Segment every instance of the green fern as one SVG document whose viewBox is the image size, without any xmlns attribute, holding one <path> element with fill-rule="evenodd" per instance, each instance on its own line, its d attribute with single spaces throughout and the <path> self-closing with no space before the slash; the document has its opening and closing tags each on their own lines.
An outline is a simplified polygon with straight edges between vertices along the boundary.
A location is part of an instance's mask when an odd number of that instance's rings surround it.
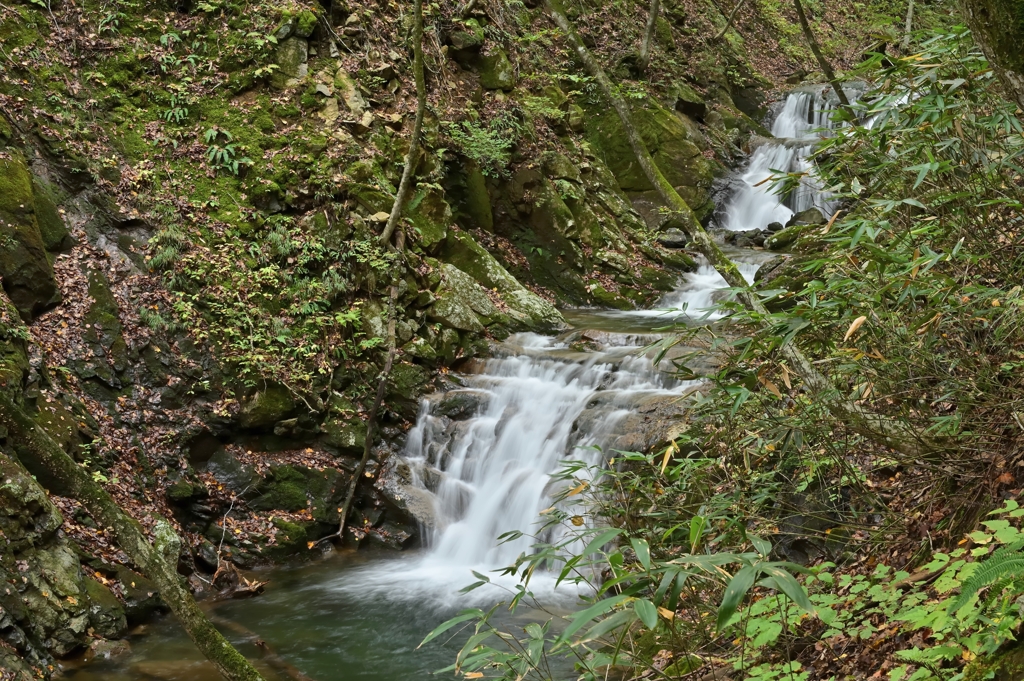
<svg viewBox="0 0 1024 681">
<path fill-rule="evenodd" d="M 983 589 L 999 581 L 1010 581 L 1024 577 L 1024 553 L 1020 552 L 1024 545 L 1024 541 L 1018 541 L 1007 545 L 994 552 L 962 585 L 960 595 L 949 604 L 948 612 L 953 613 L 965 605 L 971 598 Z"/>
</svg>

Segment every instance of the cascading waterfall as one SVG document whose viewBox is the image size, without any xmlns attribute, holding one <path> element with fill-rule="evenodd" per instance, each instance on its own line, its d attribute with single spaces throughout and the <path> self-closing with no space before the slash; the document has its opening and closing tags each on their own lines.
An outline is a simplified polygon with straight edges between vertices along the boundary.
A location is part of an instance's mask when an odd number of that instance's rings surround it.
<svg viewBox="0 0 1024 681">
<path fill-rule="evenodd" d="M 813 165 L 806 159 L 813 146 L 821 138 L 817 131 L 834 129 L 835 124 L 831 119 L 835 104 L 821 95 L 820 89 L 806 89 L 792 92 L 784 102 L 774 121 L 771 132 L 776 139 L 767 141 L 755 150 L 746 170 L 739 177 L 733 194 L 725 211 L 721 226 L 732 231 L 761 229 L 774 222 L 785 224 L 796 213 L 814 207 L 827 214 L 832 208 L 813 175 Z M 774 175 L 774 171 L 806 173 L 798 188 L 785 197 L 772 193 L 772 183 L 767 179 Z"/>
<path fill-rule="evenodd" d="M 641 348 L 652 339 L 604 332 L 598 349 L 582 353 L 557 340 L 533 334 L 517 334 L 503 344 L 505 355 L 487 360 L 478 373 L 462 376 L 465 387 L 424 401 L 416 426 L 410 431 L 402 458 L 410 473 L 412 487 L 432 500 L 433 518 L 425 552 L 416 559 L 380 564 L 350 574 L 339 588 L 444 604 L 468 599 L 457 592 L 473 579 L 472 571 L 489 575 L 501 586 L 494 572 L 511 564 L 534 543 L 541 511 L 552 504 L 551 480 L 564 460 L 572 458 L 594 466 L 603 463 L 600 447 L 615 436 L 618 423 L 653 395 L 680 396 L 697 382 L 679 382 L 653 365 Z M 830 127 L 831 105 L 814 90 L 800 90 L 789 95 L 773 124 L 773 132 L 780 140 L 760 146 L 739 178 L 725 213 L 725 227 L 732 230 L 762 228 L 772 221 L 786 222 L 795 211 L 826 204 L 812 178 L 783 202 L 763 180 L 775 170 L 809 170 L 806 156 L 817 139 L 810 131 Z M 681 320 L 708 321 L 722 316 L 713 309 L 726 281 L 703 259 L 697 271 L 686 275 L 678 288 L 663 299 L 659 310 L 608 313 L 640 320 L 668 314 L 667 323 Z M 749 282 L 766 255 L 752 250 L 730 253 Z M 535 593 L 544 592 L 545 575 L 534 575 L 531 586 Z M 500 594 L 490 586 L 473 593 L 481 601 Z M 451 399 L 465 404 L 461 418 L 451 418 Z M 499 544 L 497 536 L 517 529 L 525 535 Z M 508 577 L 503 586 L 511 588 L 518 578 Z M 597 417 L 587 418 L 588 409 L 599 410 Z M 648 328 L 665 325 L 648 321 Z"/>
</svg>

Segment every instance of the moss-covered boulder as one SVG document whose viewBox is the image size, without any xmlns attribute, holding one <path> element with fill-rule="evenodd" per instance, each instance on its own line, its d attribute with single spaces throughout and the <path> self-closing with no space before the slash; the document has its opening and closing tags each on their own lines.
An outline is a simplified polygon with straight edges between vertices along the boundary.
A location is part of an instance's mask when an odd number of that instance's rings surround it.
<svg viewBox="0 0 1024 681">
<path fill-rule="evenodd" d="M 687 125 L 681 115 L 666 108 L 650 97 L 632 106 L 634 123 L 662 173 L 673 186 L 709 190 L 716 174 L 722 171 L 720 164 L 703 156 L 702 149 L 705 143 L 694 126 Z M 630 146 L 623 127 L 615 111 L 608 108 L 595 106 L 589 110 L 586 128 L 587 137 L 597 154 L 610 168 L 622 189 L 629 192 L 649 191 L 654 188 L 644 174 Z"/>
<path fill-rule="evenodd" d="M 416 233 L 417 241 L 422 248 L 429 250 L 446 238 L 448 232 L 448 228 L 452 221 L 452 213 L 451 208 L 440 192 L 433 188 L 420 188 L 408 204 L 407 210 Z"/>
<path fill-rule="evenodd" d="M 478 61 L 478 66 L 480 74 L 480 85 L 487 89 L 508 91 L 514 88 L 516 81 L 514 68 L 506 53 L 502 49 L 498 49 L 489 54 L 481 56 Z"/>
<path fill-rule="evenodd" d="M 63 523 L 61 514 L 42 488 L 17 459 L 0 450 L 0 540 L 3 544 L 0 559 L 0 618 L 4 641 L 33 665 L 44 666 L 52 661 L 50 655 L 64 656 L 83 646 L 88 638 L 89 621 L 88 600 L 78 557 L 58 531 Z"/>
<path fill-rule="evenodd" d="M 116 571 L 118 580 L 121 584 L 121 590 L 123 597 L 125 615 L 129 624 L 144 622 L 157 613 L 166 609 L 159 595 L 158 589 L 152 581 L 124 566 L 117 566 Z"/>
<path fill-rule="evenodd" d="M 258 391 L 246 401 L 240 413 L 240 425 L 245 428 L 259 430 L 271 429 L 274 424 L 286 418 L 296 407 L 295 399 L 290 390 L 283 386 L 273 383 L 268 383 L 263 389 Z"/>
<path fill-rule="evenodd" d="M 68 250 L 73 246 L 74 241 L 57 207 L 55 198 L 51 188 L 34 177 L 33 188 L 35 214 L 44 246 L 49 252 L 59 252 Z"/>
<path fill-rule="evenodd" d="M 487 232 L 494 232 L 494 221 L 490 197 L 485 177 L 479 165 L 468 159 L 465 164 L 465 188 L 463 205 L 464 211 L 470 222 L 470 227 L 481 229 Z"/>
<path fill-rule="evenodd" d="M 442 253 L 446 261 L 468 274 L 484 287 L 498 292 L 506 306 L 514 328 L 542 331 L 554 331 L 565 327 L 565 322 L 558 310 L 547 301 L 527 289 L 517 280 L 487 251 L 466 232 L 453 231 L 445 241 Z"/>
<path fill-rule="evenodd" d="M 331 417 L 324 422 L 321 427 L 321 441 L 328 447 L 336 451 L 340 454 L 356 456 L 361 454 L 364 448 L 367 429 L 365 422 L 353 416 L 348 418 L 340 417 Z"/>
<path fill-rule="evenodd" d="M 308 74 L 308 41 L 304 38 L 293 36 L 282 40 L 276 49 L 274 61 L 279 67 L 272 77 L 272 84 L 278 88 L 287 88 L 297 86 Z"/>
<path fill-rule="evenodd" d="M 468 274 L 448 263 L 441 265 L 441 282 L 436 293 L 437 298 L 428 311 L 428 317 L 451 329 L 481 333 L 487 325 L 499 319 L 502 315 L 481 286 Z"/>
<path fill-rule="evenodd" d="M 38 314 L 58 304 L 62 298 L 55 279 L 52 267 L 47 257 L 45 243 L 39 228 L 32 177 L 24 157 L 16 151 L 11 151 L 9 158 L 0 158 L 0 275 L 3 279 L 3 287 L 23 319 L 30 321 Z"/>
<path fill-rule="evenodd" d="M 306 492 L 308 479 L 307 471 L 298 467 L 287 465 L 272 467 L 263 481 L 259 484 L 256 495 L 247 505 L 256 510 L 279 510 L 292 512 L 303 510 L 308 506 L 308 500 Z"/>
<path fill-rule="evenodd" d="M 471 18 L 465 21 L 457 23 L 448 33 L 446 37 L 446 41 L 454 51 L 459 51 L 477 50 L 484 44 L 485 38 L 484 30 L 477 19 Z"/>
<path fill-rule="evenodd" d="M 89 617 L 90 625 L 98 636 L 110 639 L 121 638 L 127 631 L 127 621 L 124 609 L 120 602 L 107 587 L 92 577 L 86 577 L 84 582 L 89 602 Z"/>
</svg>

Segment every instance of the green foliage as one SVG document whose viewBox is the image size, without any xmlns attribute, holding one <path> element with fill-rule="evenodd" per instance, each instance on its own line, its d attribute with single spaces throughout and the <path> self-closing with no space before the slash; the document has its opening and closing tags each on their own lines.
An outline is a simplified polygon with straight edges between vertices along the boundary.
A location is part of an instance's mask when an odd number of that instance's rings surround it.
<svg viewBox="0 0 1024 681">
<path fill-rule="evenodd" d="M 519 111 L 515 109 L 504 109 L 485 124 L 475 120 L 465 120 L 460 123 L 444 122 L 445 130 L 451 141 L 451 147 L 477 163 L 485 175 L 496 177 L 504 174 L 511 159 L 512 151 L 525 131 Z"/>
<path fill-rule="evenodd" d="M 252 160 L 246 157 L 236 159 L 237 145 L 232 142 L 233 137 L 230 132 L 217 128 L 210 128 L 204 134 L 204 139 L 208 146 L 207 151 L 207 160 L 212 167 L 226 171 L 234 175 L 238 175 L 241 169 L 252 164 Z"/>
</svg>

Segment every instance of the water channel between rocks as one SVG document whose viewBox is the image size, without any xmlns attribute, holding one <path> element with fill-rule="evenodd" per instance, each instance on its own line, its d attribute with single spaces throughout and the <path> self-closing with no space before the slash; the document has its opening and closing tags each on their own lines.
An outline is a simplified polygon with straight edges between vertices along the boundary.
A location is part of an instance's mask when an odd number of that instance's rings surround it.
<svg viewBox="0 0 1024 681">
<path fill-rule="evenodd" d="M 711 309 L 726 283 L 704 262 L 652 311 L 567 310 L 564 315 L 574 329 L 557 337 L 518 333 L 497 346 L 492 358 L 476 362 L 459 378 L 464 387 L 425 400 L 415 427 L 409 433 L 398 476 L 411 505 L 424 509 L 426 547 L 411 553 L 340 553 L 313 564 L 273 569 L 264 578 L 271 581 L 264 596 L 218 604 L 214 613 L 220 621 L 242 623 L 291 665 L 316 681 L 420 681 L 453 662 L 461 639 L 416 648 L 429 630 L 462 608 L 499 601 L 513 580 L 460 595 L 459 590 L 475 580 L 472 571 L 493 575 L 530 547 L 529 536 L 500 545 L 495 538 L 512 529 L 530 533 L 538 524 L 539 512 L 550 505 L 550 479 L 566 458 L 601 465 L 608 450 L 641 451 L 664 440 L 686 410 L 686 397 L 700 382 L 676 380 L 642 350 L 676 324 L 708 323 L 721 315 Z M 774 170 L 806 169 L 807 144 L 766 144 L 755 151 L 748 168 L 735 174 L 730 202 L 719 215 L 724 228 L 739 231 L 788 220 L 792 213 L 825 201 L 810 181 L 784 206 L 762 181 Z M 170 618 L 149 624 L 146 635 L 134 638 L 131 653 L 115 660 L 97 662 L 69 674 L 74 681 L 127 680 L 208 681 L 219 677 Z M 828 121 L 816 92 L 793 92 L 784 103 L 772 128 L 776 137 L 803 138 Z M 572 611 L 579 595 L 538 574 L 531 588 L 550 611 Z M 748 281 L 771 254 L 737 248 L 730 252 Z M 222 627 L 246 656 L 259 661 L 261 652 L 252 638 Z M 531 615 L 519 614 L 495 622 L 513 628 L 523 627 Z"/>
</svg>

